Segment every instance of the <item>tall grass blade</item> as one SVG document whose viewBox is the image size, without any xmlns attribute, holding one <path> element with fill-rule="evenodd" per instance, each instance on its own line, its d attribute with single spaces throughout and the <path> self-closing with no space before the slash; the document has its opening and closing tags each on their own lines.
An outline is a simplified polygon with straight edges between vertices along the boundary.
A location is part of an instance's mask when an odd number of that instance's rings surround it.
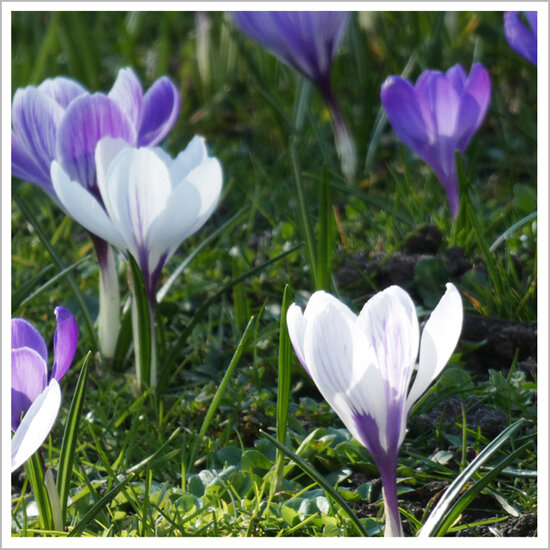
<svg viewBox="0 0 550 550">
<path fill-rule="evenodd" d="M 40 457 L 40 451 L 33 454 L 24 464 L 26 474 L 29 479 L 32 491 L 34 495 L 38 509 L 39 521 L 42 529 L 47 530 L 53 529 L 53 517 L 47 490 L 44 480 L 44 473 Z"/>
<path fill-rule="evenodd" d="M 322 166 L 321 173 L 319 191 L 319 216 L 318 229 L 317 252 L 317 286 L 316 290 L 321 290 L 330 291 L 331 283 L 332 257 L 334 242 L 334 215 L 332 207 L 331 194 L 331 184 L 326 166 Z"/>
<path fill-rule="evenodd" d="M 200 430 L 190 454 L 186 472 L 192 469 L 199 446 L 210 424 L 217 409 L 229 382 L 244 350 L 247 343 L 248 337 L 254 326 L 254 316 L 252 316 L 249 321 L 241 338 L 231 361 L 211 403 L 201 426 Z"/>
<path fill-rule="evenodd" d="M 69 495 L 70 483 L 79 428 L 86 389 L 89 362 L 91 355 L 89 351 L 84 360 L 74 393 L 65 425 L 59 460 L 57 480 L 57 489 L 61 505 L 61 510 L 62 526 L 65 525 L 68 497 Z"/>
<path fill-rule="evenodd" d="M 288 413 L 290 398 L 292 348 L 286 322 L 286 313 L 291 301 L 291 292 L 287 284 L 284 290 L 281 310 L 278 366 L 277 418 L 276 425 L 277 440 L 284 445 L 286 440 Z M 275 482 L 272 486 L 272 491 L 275 487 L 281 489 L 283 477 L 283 452 L 277 448 L 275 471 Z"/>
<path fill-rule="evenodd" d="M 455 517 L 453 513 L 453 503 L 468 481 L 493 454 L 507 441 L 511 438 L 524 421 L 524 419 L 520 419 L 509 426 L 494 439 L 487 446 L 455 479 L 447 489 L 438 502 L 418 534 L 419 537 L 439 536 L 444 526 L 446 528 L 453 523 L 448 523 L 447 519 L 451 514 Z M 493 470 L 486 476 L 492 476 Z M 507 462 L 500 469 L 504 468 L 508 463 Z"/>
<path fill-rule="evenodd" d="M 259 431 L 280 450 L 295 462 L 298 466 L 327 492 L 332 498 L 336 502 L 341 506 L 343 512 L 350 520 L 360 535 L 365 536 L 369 536 L 367 532 L 347 502 L 313 466 L 308 463 L 302 458 L 276 439 L 266 432 L 262 430 Z"/>
</svg>

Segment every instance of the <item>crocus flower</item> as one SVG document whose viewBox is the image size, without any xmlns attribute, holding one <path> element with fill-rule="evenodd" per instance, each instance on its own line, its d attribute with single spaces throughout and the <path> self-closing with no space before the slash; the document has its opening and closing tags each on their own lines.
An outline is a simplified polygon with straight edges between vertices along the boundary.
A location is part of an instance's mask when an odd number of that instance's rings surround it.
<svg viewBox="0 0 550 550">
<path fill-rule="evenodd" d="M 57 326 L 54 336 L 54 357 L 51 376 L 48 375 L 48 355 L 46 343 L 38 331 L 28 321 L 18 318 L 11 319 L 11 330 L 12 361 L 11 370 L 11 426 L 14 433 L 11 444 L 11 470 L 13 471 L 26 461 L 41 445 L 51 430 L 57 416 L 61 401 L 61 395 L 59 383 L 71 365 L 76 349 L 78 337 L 78 330 L 76 322 L 71 312 L 59 305 L 55 310 Z"/>
<path fill-rule="evenodd" d="M 174 160 L 161 149 L 146 147 L 140 148 L 130 147 L 122 139 L 104 138 L 99 142 L 95 154 L 99 195 L 96 197 L 92 191 L 75 184 L 59 162 L 53 161 L 51 169 L 53 185 L 58 197 L 70 215 L 87 229 L 115 246 L 124 253 L 128 252 L 135 258 L 142 272 L 148 296 L 151 316 L 155 305 L 155 288 L 162 268 L 184 239 L 196 232 L 206 221 L 217 205 L 222 186 L 222 169 L 217 159 L 208 156 L 204 140 L 196 136 Z"/>
<path fill-rule="evenodd" d="M 484 119 L 490 101 L 491 85 L 488 71 L 479 63 L 474 63 L 468 77 L 461 65 L 457 64 L 451 68 L 444 74 L 438 71 L 428 70 L 422 73 L 414 86 L 409 81 L 394 75 L 387 78 L 381 88 L 381 100 L 391 125 L 401 140 L 421 157 L 433 170 L 445 189 L 453 218 L 458 212 L 458 188 L 455 157 L 456 149 L 463 155 L 467 146 Z"/>
<path fill-rule="evenodd" d="M 524 12 L 527 22 L 529 26 L 525 25 L 520 19 L 518 11 L 508 11 L 504 13 L 504 27 L 505 35 L 510 46 L 514 51 L 532 63 L 537 65 L 537 11 L 528 11 Z"/>
<path fill-rule="evenodd" d="M 386 519 L 385 536 L 402 536 L 397 500 L 396 472 L 399 449 L 405 437 L 407 417 L 413 405 L 445 366 L 457 343 L 461 330 L 463 314 L 460 294 L 452 284 L 448 282 L 446 292 L 426 323 L 421 337 L 419 361 L 413 385 L 409 387 L 419 349 L 419 326 L 414 304 L 408 294 L 401 287 L 393 286 L 377 294 L 367 302 L 358 316 L 333 296 L 323 291 L 315 292 L 309 300 L 304 313 L 293 303 L 287 313 L 287 326 L 296 355 L 322 394 L 354 437 L 365 446 L 377 464 L 382 478 Z"/>
<path fill-rule="evenodd" d="M 330 74 L 332 62 L 347 26 L 349 18 L 349 12 L 324 12 L 318 11 L 308 12 L 292 11 L 258 12 L 233 12 L 232 17 L 237 27 L 245 34 L 262 45 L 282 61 L 298 71 L 317 85 L 331 111 L 337 149 L 342 165 L 343 172 L 350 180 L 353 176 L 356 163 L 355 146 L 343 118 L 330 84 Z"/>
<path fill-rule="evenodd" d="M 108 94 L 90 94 L 78 83 L 65 77 L 49 78 L 37 87 L 31 86 L 15 91 L 12 108 L 12 174 L 42 188 L 57 204 L 61 205 L 51 182 L 50 169 L 52 161 L 58 161 L 74 183 L 82 187 L 100 199 L 94 160 L 95 147 L 100 139 L 107 136 L 121 138 L 132 146 L 150 146 L 158 144 L 167 135 L 179 113 L 180 97 L 175 85 L 166 77 L 158 78 L 145 94 L 134 72 L 127 67 L 119 71 L 116 81 Z M 119 297 L 118 280 L 114 258 L 111 248 L 98 235 L 92 234 L 100 266 L 100 303 L 99 332 L 100 346 L 105 357 L 113 355 L 119 328 Z"/>
</svg>

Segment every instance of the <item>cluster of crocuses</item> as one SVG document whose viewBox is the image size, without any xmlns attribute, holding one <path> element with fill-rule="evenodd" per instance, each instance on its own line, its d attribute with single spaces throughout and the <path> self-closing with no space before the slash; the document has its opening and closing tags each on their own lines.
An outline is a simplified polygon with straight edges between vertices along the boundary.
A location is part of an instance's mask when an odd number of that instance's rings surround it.
<svg viewBox="0 0 550 550">
<path fill-rule="evenodd" d="M 157 146 L 169 132 L 177 119 L 180 100 L 176 86 L 166 77 L 160 78 L 145 95 L 133 71 L 122 68 L 109 94 L 90 93 L 75 81 L 60 77 L 17 91 L 13 99 L 12 174 L 41 187 L 54 202 L 88 230 L 96 247 L 100 268 L 100 301 L 99 334 L 103 355 L 113 355 L 119 324 L 118 276 L 111 244 L 137 261 L 143 277 L 152 320 L 156 285 L 163 267 L 184 239 L 199 229 L 215 209 L 223 186 L 220 162 L 209 156 L 203 138 L 197 137 L 174 159 Z M 303 313 L 294 303 L 287 312 L 288 332 L 299 361 L 353 436 L 367 448 L 378 466 L 383 481 L 387 536 L 403 535 L 398 508 L 396 475 L 399 450 L 405 436 L 408 413 L 416 402 L 447 363 L 459 339 L 462 323 L 462 303 L 458 290 L 451 283 L 420 334 L 414 303 L 404 290 L 394 285 L 370 298 L 358 316 L 337 299 L 325 292 L 314 292 Z M 399 76 L 389 76 L 382 86 L 381 100 L 389 120 L 400 139 L 430 165 L 446 191 L 453 218 L 459 207 L 455 152 L 463 153 L 487 113 L 492 89 L 487 69 L 475 62 L 468 75 L 458 63 L 444 73 L 433 70 L 423 72 L 414 85 Z M 60 406 L 59 382 L 71 364 L 77 344 L 77 325 L 70 311 L 58 306 L 52 373 L 48 376 L 46 343 L 36 329 L 24 319 L 12 319 L 12 471 L 29 458 L 48 436 Z M 330 85 L 331 64 L 350 18 L 346 12 L 236 12 L 232 16 L 238 28 L 317 84 L 332 113 L 337 150 L 344 174 L 351 180 L 356 172 L 355 147 Z M 521 22 L 516 11 L 505 14 L 505 33 L 513 49 L 536 64 L 536 13 L 526 14 L 530 29 Z M 154 368 L 149 383 L 155 384 Z"/>
</svg>

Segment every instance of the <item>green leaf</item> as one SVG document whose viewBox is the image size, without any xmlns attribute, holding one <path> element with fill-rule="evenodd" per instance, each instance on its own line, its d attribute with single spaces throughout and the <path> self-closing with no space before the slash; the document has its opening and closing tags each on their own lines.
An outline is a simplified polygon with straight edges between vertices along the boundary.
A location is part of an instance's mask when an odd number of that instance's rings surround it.
<svg viewBox="0 0 550 550">
<path fill-rule="evenodd" d="M 132 290 L 133 299 L 132 306 L 133 333 L 134 347 L 136 359 L 136 367 L 138 383 L 143 391 L 148 387 L 156 385 L 156 381 L 152 379 L 152 362 L 153 342 L 154 332 L 152 328 L 151 313 L 143 276 L 139 267 L 136 261 L 130 253 L 128 253 L 128 259 L 131 272 Z"/>
<path fill-rule="evenodd" d="M 61 509 L 62 525 L 65 525 L 67 505 L 71 477 L 81 415 L 85 396 L 89 361 L 92 353 L 89 351 L 84 360 L 74 393 L 65 425 L 59 460 L 57 482 L 57 488 L 61 505 Z"/>
<path fill-rule="evenodd" d="M 487 483 L 512 461 L 507 458 L 482 478 L 486 480 L 482 486 L 478 486 L 474 493 L 473 486 L 468 490 L 454 506 L 453 503 L 461 492 L 468 481 L 479 469 L 517 430 L 525 419 L 520 419 L 509 426 L 490 443 L 455 479 L 447 489 L 438 502 L 418 534 L 418 537 L 443 536 L 454 520 L 481 489 Z M 515 456 L 519 450 L 509 456 Z M 524 447 L 521 447 L 522 452 Z"/>
<path fill-rule="evenodd" d="M 47 490 L 44 480 L 44 475 L 38 450 L 24 464 L 26 474 L 29 479 L 30 483 L 36 502 L 38 510 L 40 524 L 43 530 L 53 530 L 53 517 Z"/>
<path fill-rule="evenodd" d="M 261 433 L 279 449 L 290 458 L 308 475 L 326 491 L 331 496 L 333 500 L 339 504 L 343 512 L 351 521 L 360 535 L 365 536 L 369 535 L 349 505 L 338 492 L 326 480 L 316 469 L 302 458 L 276 439 L 266 432 L 260 430 Z"/>
<path fill-rule="evenodd" d="M 265 455 L 258 451 L 254 449 L 250 449 L 245 451 L 242 455 L 241 460 L 241 468 L 247 471 L 251 469 L 269 470 L 273 465 L 272 461 L 269 460 Z"/>
</svg>

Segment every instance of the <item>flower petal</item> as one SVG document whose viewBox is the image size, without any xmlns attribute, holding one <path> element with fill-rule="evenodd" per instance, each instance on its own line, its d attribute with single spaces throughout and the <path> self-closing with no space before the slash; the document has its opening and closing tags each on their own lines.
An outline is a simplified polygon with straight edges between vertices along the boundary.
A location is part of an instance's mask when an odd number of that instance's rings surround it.
<svg viewBox="0 0 550 550">
<path fill-rule="evenodd" d="M 13 318 L 11 321 L 11 348 L 16 349 L 26 347 L 36 351 L 47 363 L 48 357 L 47 346 L 42 336 L 34 326 L 24 319 L 18 318 Z"/>
<path fill-rule="evenodd" d="M 168 163 L 172 184 L 175 187 L 194 169 L 207 159 L 208 153 L 204 138 L 200 136 L 194 136 L 185 149 L 178 154 L 176 158 L 172 160 Z"/>
<path fill-rule="evenodd" d="M 72 218 L 93 234 L 113 244 L 122 250 L 125 250 L 125 243 L 121 236 L 107 215 L 104 209 L 94 196 L 77 182 L 70 179 L 58 162 L 54 161 L 51 167 L 51 175 L 54 188 L 62 204 Z"/>
<path fill-rule="evenodd" d="M 389 76 L 381 87 L 381 100 L 391 125 L 401 141 L 420 155 L 425 148 L 435 140 L 435 129 L 432 115 L 423 99 L 418 94 L 410 82 L 398 76 Z"/>
<path fill-rule="evenodd" d="M 74 80 L 66 77 L 60 76 L 61 77 L 50 78 L 43 81 L 38 87 L 39 90 L 51 97 L 65 110 L 71 102 L 79 96 L 88 92 L 81 84 Z"/>
<path fill-rule="evenodd" d="M 474 99 L 478 106 L 478 115 L 474 125 L 474 132 L 478 129 L 485 117 L 491 98 L 491 83 L 489 74 L 486 68 L 479 63 L 475 63 L 472 67 L 465 85 L 465 94 L 466 94 Z"/>
<path fill-rule="evenodd" d="M 453 284 L 447 282 L 447 290 L 430 316 L 424 328 L 421 339 L 419 364 L 416 376 L 407 398 L 407 412 L 425 391 L 434 379 L 446 365 L 456 346 L 462 329 L 463 313 L 462 301 L 459 292 Z"/>
<path fill-rule="evenodd" d="M 103 94 L 86 95 L 77 98 L 70 104 L 60 125 L 57 143 L 57 159 L 71 180 L 78 182 L 87 188 L 92 190 L 96 189 L 95 149 L 100 139 L 107 136 L 122 138 L 130 144 L 134 144 L 136 140 L 135 130 L 129 120 L 114 101 Z"/>
<path fill-rule="evenodd" d="M 13 97 L 12 114 L 13 132 L 17 136 L 15 140 L 12 139 L 12 172 L 19 177 L 28 177 L 29 181 L 43 187 L 47 190 L 51 190 L 50 173 L 50 163 L 55 157 L 56 135 L 63 116 L 63 110 L 54 99 L 43 93 L 33 86 L 22 89 L 18 89 Z"/>
<path fill-rule="evenodd" d="M 450 81 L 459 96 L 463 94 L 467 76 L 462 66 L 457 63 L 452 67 L 445 72 L 445 77 Z"/>
<path fill-rule="evenodd" d="M 297 305 L 293 303 L 289 307 L 286 314 L 286 322 L 289 335 L 293 348 L 298 359 L 305 370 L 311 376 L 308 368 L 305 362 L 304 355 L 304 341 L 307 322 L 304 318 L 302 311 Z"/>
<path fill-rule="evenodd" d="M 530 30 L 519 20 L 519 11 L 509 11 L 504 13 L 504 29 L 507 40 L 511 48 L 517 53 L 534 64 L 537 65 L 537 41 L 536 18 L 536 12 L 528 12 L 528 21 L 531 28 Z M 535 24 L 533 26 L 533 19 Z"/>
<path fill-rule="evenodd" d="M 145 94 L 143 101 L 143 105 L 141 121 L 138 134 L 138 146 L 144 146 L 155 145 L 161 142 L 166 136 L 173 126 L 179 113 L 180 105 L 180 96 L 176 87 L 168 77 L 161 77 L 155 81 L 151 87 Z"/>
<path fill-rule="evenodd" d="M 11 441 L 11 470 L 12 472 L 32 456 L 36 450 L 40 447 L 50 432 L 52 428 L 58 413 L 61 401 L 61 394 L 58 382 L 54 379 L 32 404 L 15 433 Z"/>
<path fill-rule="evenodd" d="M 16 430 L 20 423 L 22 414 L 25 413 L 33 402 L 44 389 L 47 384 L 48 371 L 46 362 L 41 355 L 31 348 L 22 347 L 18 349 L 12 349 L 11 366 L 11 394 L 12 430 Z"/>
<path fill-rule="evenodd" d="M 108 95 L 109 98 L 113 100 L 131 123 L 136 130 L 139 126 L 141 117 L 143 100 L 143 91 L 140 83 L 134 72 L 131 68 L 126 67 L 119 70 L 116 80 Z"/>
<path fill-rule="evenodd" d="M 357 319 L 357 324 L 374 350 L 381 375 L 386 382 L 390 392 L 393 401 L 404 401 L 418 352 L 419 340 L 419 330 L 418 321 L 414 304 L 407 292 L 397 286 L 392 286 L 373 296 L 364 306 Z"/>
<path fill-rule="evenodd" d="M 78 339 L 78 327 L 75 318 L 69 310 L 61 306 L 55 307 L 55 313 L 57 320 L 57 327 L 54 334 L 54 360 L 52 372 L 52 378 L 55 378 L 59 383 L 71 365 L 76 350 Z"/>
</svg>

